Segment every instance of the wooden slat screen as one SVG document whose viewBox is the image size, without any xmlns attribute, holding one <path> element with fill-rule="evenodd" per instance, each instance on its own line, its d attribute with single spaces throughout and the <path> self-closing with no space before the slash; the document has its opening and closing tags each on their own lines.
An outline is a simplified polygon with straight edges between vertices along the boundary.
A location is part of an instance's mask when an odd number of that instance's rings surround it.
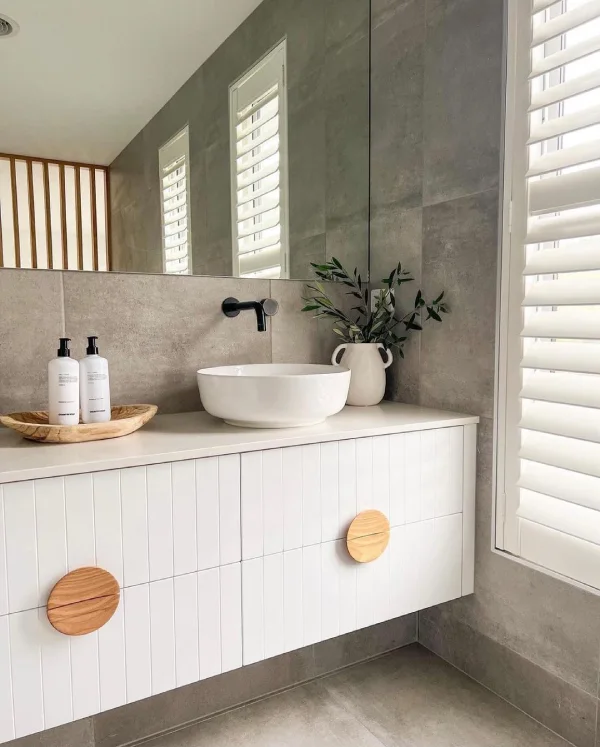
<svg viewBox="0 0 600 747">
<path fill-rule="evenodd" d="M 109 173 L 107 167 L 6 154 L 0 154 L 0 267 L 108 271 L 110 267 L 109 195 Z"/>
</svg>

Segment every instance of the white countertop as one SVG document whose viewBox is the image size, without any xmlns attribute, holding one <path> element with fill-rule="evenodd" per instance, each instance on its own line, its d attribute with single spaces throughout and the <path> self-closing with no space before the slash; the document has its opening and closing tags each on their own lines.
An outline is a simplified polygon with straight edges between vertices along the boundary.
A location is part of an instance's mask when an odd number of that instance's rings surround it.
<svg viewBox="0 0 600 747">
<path fill-rule="evenodd" d="M 401 404 L 384 402 L 379 406 L 367 408 L 347 407 L 340 413 L 320 425 L 287 429 L 248 429 L 231 426 L 202 412 L 157 416 L 141 430 L 124 438 L 77 444 L 42 444 L 26 441 L 14 432 L 0 428 L 0 484 L 28 480 L 100 471 L 299 445 L 478 423 L 477 417 Z"/>
</svg>

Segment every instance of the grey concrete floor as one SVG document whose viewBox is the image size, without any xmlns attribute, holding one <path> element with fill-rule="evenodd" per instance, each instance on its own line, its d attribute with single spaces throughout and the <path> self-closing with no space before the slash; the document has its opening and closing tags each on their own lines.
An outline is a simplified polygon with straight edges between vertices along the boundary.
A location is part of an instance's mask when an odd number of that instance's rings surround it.
<svg viewBox="0 0 600 747">
<path fill-rule="evenodd" d="M 420 646 L 415 644 L 376 659 L 241 708 L 149 742 L 153 747 L 492 747 L 566 747 L 568 743 Z"/>
</svg>

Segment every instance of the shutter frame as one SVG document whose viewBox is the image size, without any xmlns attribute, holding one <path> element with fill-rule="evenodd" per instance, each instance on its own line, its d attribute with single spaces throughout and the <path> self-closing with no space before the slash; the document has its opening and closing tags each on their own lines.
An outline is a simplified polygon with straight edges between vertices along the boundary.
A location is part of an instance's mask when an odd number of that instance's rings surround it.
<svg viewBox="0 0 600 747">
<path fill-rule="evenodd" d="M 509 0 L 508 74 L 505 186 L 505 208 L 499 330 L 498 475 L 495 546 L 552 574 L 556 574 L 600 592 L 600 495 L 593 501 L 585 493 L 600 480 L 600 190 L 597 185 L 600 174 L 600 146 L 592 128 L 600 123 L 600 0 L 569 0 L 564 6 L 547 0 Z"/>
</svg>

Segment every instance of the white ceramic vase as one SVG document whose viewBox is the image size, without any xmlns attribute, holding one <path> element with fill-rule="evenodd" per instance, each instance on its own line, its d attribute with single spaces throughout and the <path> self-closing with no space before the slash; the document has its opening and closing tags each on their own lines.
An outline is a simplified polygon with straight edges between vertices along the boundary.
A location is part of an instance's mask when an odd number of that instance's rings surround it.
<svg viewBox="0 0 600 747">
<path fill-rule="evenodd" d="M 393 363 L 393 354 L 380 343 L 345 343 L 338 346 L 332 355 L 332 364 L 337 365 L 343 365 L 351 370 L 351 378 L 347 404 L 355 406 L 371 406 L 379 404 L 384 397 L 386 384 L 386 377 L 385 370 Z M 380 349 L 385 352 L 387 359 L 385 364 L 380 353 Z M 337 360 L 341 351 L 345 351 L 342 358 Z"/>
</svg>

